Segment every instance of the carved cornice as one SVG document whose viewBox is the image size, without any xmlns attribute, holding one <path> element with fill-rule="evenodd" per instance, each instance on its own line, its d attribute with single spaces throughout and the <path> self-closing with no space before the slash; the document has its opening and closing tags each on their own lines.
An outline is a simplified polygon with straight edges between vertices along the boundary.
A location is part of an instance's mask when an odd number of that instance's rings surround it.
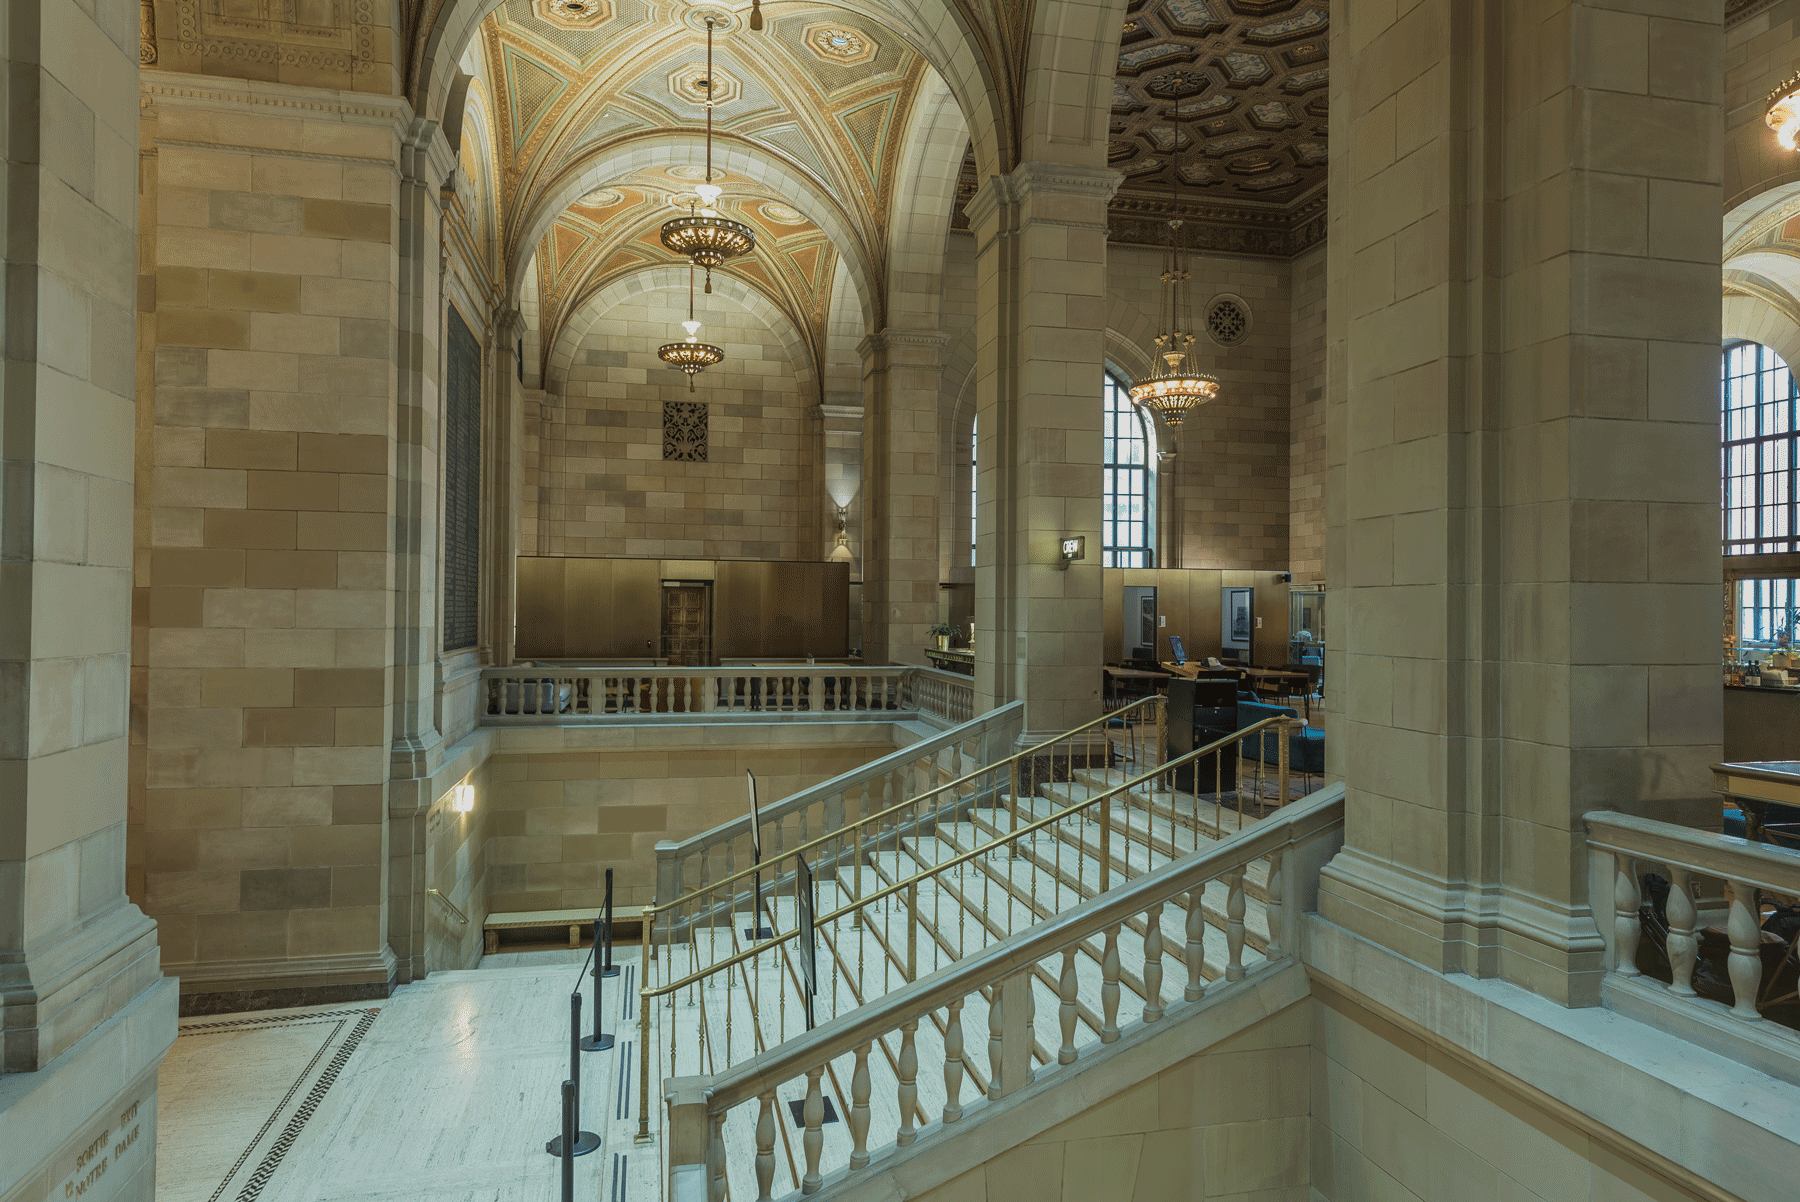
<svg viewBox="0 0 1800 1202">
<path fill-rule="evenodd" d="M 1774 6 L 1780 0 L 1727 0 L 1725 10 L 1724 23 L 1727 28 L 1731 27 Z"/>
<path fill-rule="evenodd" d="M 140 85 L 142 93 L 156 98 L 159 103 L 193 106 L 268 107 L 365 119 L 368 123 L 395 122 L 409 126 L 413 116 L 410 104 L 403 98 L 249 81 L 224 81 L 214 77 L 161 71 L 143 74 Z M 343 100 L 327 99 L 341 95 Z"/>
</svg>

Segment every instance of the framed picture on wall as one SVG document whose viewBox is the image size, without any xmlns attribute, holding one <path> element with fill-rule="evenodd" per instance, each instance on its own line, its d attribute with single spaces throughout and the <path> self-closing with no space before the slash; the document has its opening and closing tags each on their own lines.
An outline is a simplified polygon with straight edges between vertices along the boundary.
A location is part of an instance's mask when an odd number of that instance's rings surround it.
<svg viewBox="0 0 1800 1202">
<path fill-rule="evenodd" d="M 1249 660 L 1251 650 L 1254 624 L 1254 589 L 1247 587 L 1227 587 L 1222 589 L 1221 627 L 1221 646 L 1224 651 L 1238 653 L 1237 658 Z"/>
</svg>

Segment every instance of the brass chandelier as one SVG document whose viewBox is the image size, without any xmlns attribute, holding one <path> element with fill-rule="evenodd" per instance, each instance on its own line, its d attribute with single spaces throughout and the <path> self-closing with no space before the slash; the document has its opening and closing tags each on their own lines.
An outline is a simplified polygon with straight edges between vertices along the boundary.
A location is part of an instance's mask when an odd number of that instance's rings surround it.
<svg viewBox="0 0 1800 1202">
<path fill-rule="evenodd" d="M 686 340 L 660 346 L 657 353 L 662 360 L 688 376 L 690 393 L 695 391 L 694 376 L 708 367 L 722 361 L 725 352 L 719 347 L 699 341 L 697 336 L 702 324 L 694 318 L 694 266 L 690 262 L 689 317 L 682 324 L 687 333 Z"/>
<path fill-rule="evenodd" d="M 1176 235 L 1183 222 L 1177 216 L 1169 221 L 1170 239 L 1161 278 L 1164 288 L 1161 331 L 1154 340 L 1164 367 L 1159 373 L 1136 383 L 1128 390 L 1131 401 L 1159 415 L 1171 429 L 1178 429 L 1187 413 L 1217 397 L 1220 383 L 1212 375 L 1190 369 L 1187 365 L 1195 339 L 1191 322 L 1190 279 Z"/>
<path fill-rule="evenodd" d="M 666 248 L 706 270 L 706 293 L 711 293 L 710 271 L 727 260 L 753 251 L 756 245 L 754 232 L 748 225 L 721 217 L 714 207 L 723 190 L 712 183 L 713 37 L 715 21 L 710 15 L 707 19 L 706 111 L 706 182 L 695 185 L 696 199 L 689 202 L 690 214 L 663 223 L 659 238 Z"/>
</svg>

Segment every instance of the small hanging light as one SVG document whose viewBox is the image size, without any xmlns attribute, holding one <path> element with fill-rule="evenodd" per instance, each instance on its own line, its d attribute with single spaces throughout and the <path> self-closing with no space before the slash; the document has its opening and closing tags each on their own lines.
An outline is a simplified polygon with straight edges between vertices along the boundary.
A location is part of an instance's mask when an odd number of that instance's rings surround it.
<svg viewBox="0 0 1800 1202">
<path fill-rule="evenodd" d="M 658 347 L 659 358 L 688 376 L 690 393 L 695 391 L 694 376 L 708 367 L 722 361 L 724 353 L 720 347 L 698 341 L 698 334 L 702 324 L 694 318 L 694 266 L 690 262 L 689 317 L 682 324 L 687 333 L 686 340 Z"/>
<path fill-rule="evenodd" d="M 1130 400 L 1161 416 L 1170 429 L 1178 429 L 1187 413 L 1217 397 L 1220 383 L 1209 374 L 1188 369 L 1187 364 L 1195 338 L 1191 326 L 1190 278 L 1176 234 L 1183 223 L 1179 216 L 1169 220 L 1170 238 L 1161 279 L 1165 287 L 1162 309 L 1162 330 L 1154 340 L 1164 365 L 1161 372 L 1136 383 L 1129 389 Z"/>
<path fill-rule="evenodd" d="M 720 217 L 715 207 L 723 189 L 712 183 L 713 49 L 714 17 L 706 18 L 707 33 L 706 100 L 706 182 L 695 185 L 697 200 L 691 202 L 689 215 L 670 220 L 661 227 L 660 238 L 664 247 L 706 270 L 706 293 L 711 293 L 710 271 L 726 260 L 753 251 L 756 245 L 754 232 L 748 225 Z"/>
</svg>

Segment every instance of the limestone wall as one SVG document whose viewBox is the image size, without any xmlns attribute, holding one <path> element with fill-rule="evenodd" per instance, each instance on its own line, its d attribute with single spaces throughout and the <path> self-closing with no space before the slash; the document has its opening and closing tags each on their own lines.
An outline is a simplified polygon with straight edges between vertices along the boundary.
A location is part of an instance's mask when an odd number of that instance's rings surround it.
<svg viewBox="0 0 1800 1202">
<path fill-rule="evenodd" d="M 819 553 L 805 529 L 818 521 L 809 489 L 819 438 L 816 391 L 799 380 L 803 369 L 768 323 L 717 292 L 701 298 L 702 337 L 724 348 L 727 358 L 701 375 L 692 394 L 685 378 L 656 357 L 657 346 L 684 337 L 679 322 L 687 316 L 687 290 L 648 291 L 606 310 L 579 343 L 564 381 L 555 377 L 537 432 L 537 461 L 527 468 L 537 495 L 537 554 L 725 559 L 812 559 Z M 707 453 L 703 463 L 664 458 L 664 403 L 707 406 Z"/>
<path fill-rule="evenodd" d="M 488 762 L 479 805 L 489 814 L 487 907 L 495 912 L 597 906 L 602 900 L 605 869 L 615 869 L 615 904 L 638 906 L 654 901 L 655 844 L 662 839 L 681 840 L 744 814 L 746 769 L 758 774 L 759 796 L 766 805 L 894 751 L 896 735 L 885 723 L 838 726 L 793 726 L 744 733 L 694 727 L 608 731 L 557 730 L 508 732 L 505 746 Z"/>
</svg>

